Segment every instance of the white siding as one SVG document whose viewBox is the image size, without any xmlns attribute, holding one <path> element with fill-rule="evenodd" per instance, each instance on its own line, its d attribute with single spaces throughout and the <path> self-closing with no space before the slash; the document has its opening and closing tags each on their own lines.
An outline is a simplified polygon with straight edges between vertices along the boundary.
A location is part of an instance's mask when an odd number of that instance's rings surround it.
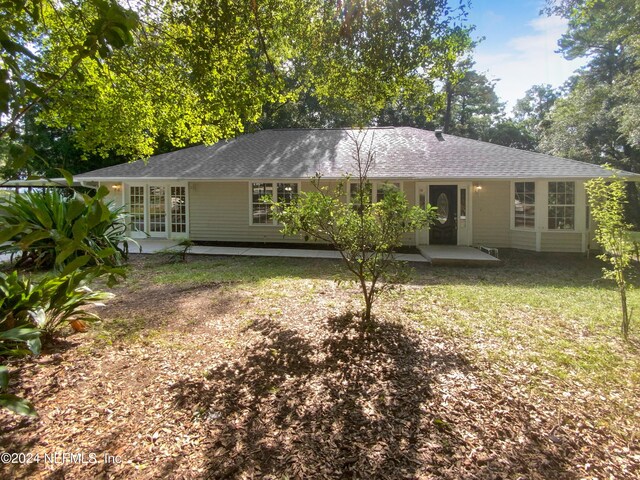
<svg viewBox="0 0 640 480">
<path fill-rule="evenodd" d="M 407 199 L 409 205 L 413 206 L 417 204 L 416 199 L 416 189 L 415 182 L 405 181 L 402 186 Z M 402 244 L 406 246 L 416 246 L 416 236 L 415 232 L 403 234 L 402 240 Z"/>
<path fill-rule="evenodd" d="M 476 184 L 482 187 L 479 191 L 473 187 L 472 200 L 473 209 L 472 244 L 478 246 L 482 245 L 507 248 L 511 246 L 510 235 L 510 214 L 511 198 L 509 181 L 487 181 Z"/>
<path fill-rule="evenodd" d="M 541 243 L 541 250 L 544 252 L 582 252 L 582 233 L 550 232 L 542 232 Z"/>
<path fill-rule="evenodd" d="M 296 242 L 302 240 L 295 238 L 284 238 L 276 225 L 250 225 L 250 207 L 249 182 L 194 182 L 189 185 L 190 238 L 194 240 L 207 241 L 252 242 Z"/>
<path fill-rule="evenodd" d="M 249 182 L 193 182 L 189 184 L 189 202 L 190 238 L 199 241 L 254 242 L 260 243 L 265 242 L 305 242 L 301 237 L 284 237 L 280 232 L 280 227 L 272 225 L 250 225 L 250 205 Z M 415 189 L 415 182 L 405 182 L 403 188 L 410 204 L 414 205 Z M 404 236 L 403 245 L 415 245 L 415 234 L 411 233 Z M 309 180 L 301 182 L 301 191 L 311 191 L 316 190 Z M 331 190 L 336 187 L 337 182 L 322 181 L 320 186 L 326 186 Z"/>
<path fill-rule="evenodd" d="M 109 193 L 106 198 L 106 201 L 112 201 L 115 207 L 121 207 L 123 204 L 123 193 L 124 185 L 121 183 L 103 183 L 103 185 L 109 189 Z"/>
<path fill-rule="evenodd" d="M 511 233 L 511 244 L 512 248 L 527 250 L 536 250 L 536 231 L 512 230 Z"/>
</svg>

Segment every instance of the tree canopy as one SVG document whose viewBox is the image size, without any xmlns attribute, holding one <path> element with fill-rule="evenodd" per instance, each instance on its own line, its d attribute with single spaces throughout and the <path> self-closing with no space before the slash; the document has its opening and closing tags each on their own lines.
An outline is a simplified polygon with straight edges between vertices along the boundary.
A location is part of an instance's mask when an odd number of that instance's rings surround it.
<svg viewBox="0 0 640 480">
<path fill-rule="evenodd" d="M 590 59 L 587 64 L 570 82 L 567 96 L 559 100 L 549 118 L 552 128 L 547 129 L 542 140 L 542 148 L 547 152 L 596 163 L 610 162 L 614 166 L 640 172 L 640 129 L 638 120 L 640 75 L 640 34 L 637 30 L 637 20 L 640 16 L 640 3 L 635 0 L 576 0 L 550 4 L 546 11 L 562 15 L 569 20 L 568 32 L 559 41 L 560 49 L 567 59 L 582 57 Z"/>
<path fill-rule="evenodd" d="M 36 0 L 27 7 L 16 1 L 14 12 L 1 18 L 2 31 L 12 43 L 2 42 L 3 72 L 12 61 L 17 69 L 4 76 L 5 96 L 3 126 L 12 129 L 25 106 L 36 100 L 45 107 L 38 112 L 38 120 L 58 129 L 72 128 L 74 142 L 83 152 L 144 157 L 155 153 L 160 138 L 175 147 L 196 143 L 209 143 L 235 135 L 264 117 L 263 110 L 285 109 L 308 97 L 322 109 L 330 109 L 350 124 L 367 124 L 390 97 L 416 90 L 435 92 L 435 82 L 443 78 L 469 44 L 468 30 L 461 26 L 467 4 L 452 9 L 446 0 L 360 0 L 328 2 L 317 0 L 226 0 L 218 3 L 205 0 L 148 0 L 120 5 L 114 0 L 41 2 Z"/>
</svg>

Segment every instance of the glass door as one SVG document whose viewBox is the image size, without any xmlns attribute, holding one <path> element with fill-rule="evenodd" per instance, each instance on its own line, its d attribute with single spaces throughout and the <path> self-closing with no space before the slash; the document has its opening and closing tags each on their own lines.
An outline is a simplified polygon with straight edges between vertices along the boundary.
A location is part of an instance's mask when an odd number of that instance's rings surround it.
<svg viewBox="0 0 640 480">
<path fill-rule="evenodd" d="M 171 220 L 170 231 L 173 237 L 178 237 L 185 236 L 187 230 L 186 228 L 187 224 L 186 215 L 186 187 L 182 186 L 171 186 L 170 189 L 171 193 L 170 198 L 170 203 L 169 207 L 171 211 Z"/>
<path fill-rule="evenodd" d="M 149 234 L 153 237 L 166 237 L 167 224 L 166 209 L 166 188 L 163 186 L 157 186 L 149 185 Z"/>
</svg>

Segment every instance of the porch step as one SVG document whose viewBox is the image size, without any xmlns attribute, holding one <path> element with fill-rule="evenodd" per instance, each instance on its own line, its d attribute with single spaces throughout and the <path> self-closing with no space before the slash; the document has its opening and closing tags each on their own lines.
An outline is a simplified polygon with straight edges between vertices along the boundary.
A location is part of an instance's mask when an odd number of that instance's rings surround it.
<svg viewBox="0 0 640 480">
<path fill-rule="evenodd" d="M 464 246 L 431 245 L 427 246 L 420 246 L 418 247 L 422 255 L 430 261 L 432 265 L 467 266 L 497 266 L 501 264 L 500 260 L 475 248 Z"/>
</svg>

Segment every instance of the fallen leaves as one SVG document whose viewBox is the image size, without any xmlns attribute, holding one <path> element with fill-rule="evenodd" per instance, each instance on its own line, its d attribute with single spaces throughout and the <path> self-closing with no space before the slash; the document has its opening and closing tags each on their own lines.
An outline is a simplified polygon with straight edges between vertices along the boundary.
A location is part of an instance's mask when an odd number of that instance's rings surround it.
<svg viewBox="0 0 640 480">
<path fill-rule="evenodd" d="M 354 317 L 339 313 L 350 293 L 326 281 L 301 279 L 297 290 L 276 299 L 262 298 L 250 287 L 232 288 L 216 283 L 197 286 L 153 286 L 129 293 L 118 291 L 118 300 L 104 308 L 105 324 L 114 319 L 139 318 L 132 328 L 138 337 L 119 329 L 104 343 L 104 334 L 71 336 L 67 345 L 26 365 L 18 388 L 29 391 L 41 415 L 34 421 L 2 414 L 1 450 L 12 452 L 42 452 L 65 451 L 117 455 L 123 458 L 122 464 L 72 465 L 3 465 L 0 474 L 6 478 L 288 478 L 491 479 L 633 478 L 640 476 L 640 451 L 637 438 L 621 439 L 599 423 L 600 403 L 594 403 L 593 392 L 566 384 L 561 391 L 550 381 L 548 396 L 535 395 L 526 383 L 536 368 L 519 364 L 508 370 L 472 358 L 458 345 L 412 323 L 379 319 L 373 330 L 363 336 Z M 315 289 L 324 292 L 312 305 L 302 293 Z"/>
</svg>

